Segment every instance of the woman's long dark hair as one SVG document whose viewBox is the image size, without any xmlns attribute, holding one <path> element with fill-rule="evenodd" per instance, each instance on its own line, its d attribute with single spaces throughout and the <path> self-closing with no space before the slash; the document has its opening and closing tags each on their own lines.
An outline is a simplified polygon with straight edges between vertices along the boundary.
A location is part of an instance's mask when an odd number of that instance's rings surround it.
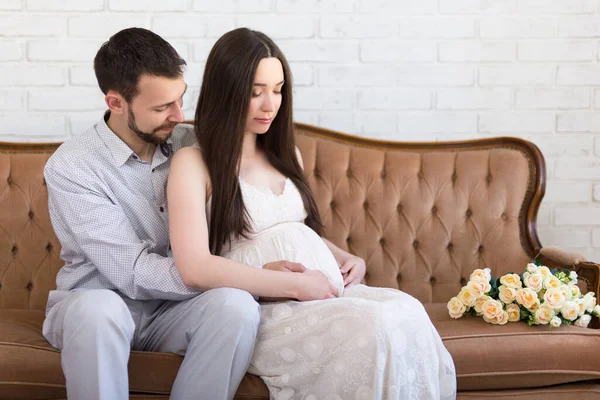
<svg viewBox="0 0 600 400">
<path fill-rule="evenodd" d="M 232 236 L 236 238 L 247 237 L 251 233 L 249 217 L 244 205 L 238 179 L 245 127 L 257 67 L 262 58 L 277 57 L 283 66 L 284 78 L 281 106 L 267 133 L 257 136 L 257 146 L 265 152 L 271 165 L 294 183 L 300 193 L 307 213 L 306 224 L 320 235 L 322 224 L 318 210 L 307 181 L 296 157 L 293 126 L 291 72 L 284 55 L 271 39 L 262 33 L 244 28 L 239 28 L 225 34 L 214 45 L 208 57 L 195 115 L 195 132 L 209 171 L 212 189 L 209 231 L 209 244 L 212 254 L 219 255 Z"/>
</svg>

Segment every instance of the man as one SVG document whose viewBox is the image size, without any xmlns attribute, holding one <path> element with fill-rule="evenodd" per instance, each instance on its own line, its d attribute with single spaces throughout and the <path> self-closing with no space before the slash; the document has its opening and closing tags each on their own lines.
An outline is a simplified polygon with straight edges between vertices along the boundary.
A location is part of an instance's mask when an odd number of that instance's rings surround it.
<svg viewBox="0 0 600 400">
<path fill-rule="evenodd" d="M 54 229 L 62 245 L 61 256 L 66 263 L 57 276 L 57 290 L 50 292 L 43 332 L 49 343 L 60 350 L 69 399 L 129 399 L 127 367 L 130 350 L 170 352 L 185 356 L 172 388 L 172 399 L 231 399 L 248 368 L 260 319 L 260 308 L 253 296 L 242 288 L 193 288 L 185 286 L 173 261 L 169 245 L 168 216 L 165 189 L 171 157 L 175 151 L 194 142 L 195 138 L 190 126 L 176 124 L 183 122 L 182 101 L 186 88 L 182 73 L 185 62 L 170 45 L 156 34 L 142 28 L 130 28 L 117 33 L 101 46 L 94 60 L 94 69 L 108 108 L 103 118 L 84 133 L 65 142 L 48 161 L 44 172 L 49 194 L 49 210 Z M 302 265 L 281 261 L 255 269 L 257 274 L 266 274 L 305 271 Z"/>
</svg>

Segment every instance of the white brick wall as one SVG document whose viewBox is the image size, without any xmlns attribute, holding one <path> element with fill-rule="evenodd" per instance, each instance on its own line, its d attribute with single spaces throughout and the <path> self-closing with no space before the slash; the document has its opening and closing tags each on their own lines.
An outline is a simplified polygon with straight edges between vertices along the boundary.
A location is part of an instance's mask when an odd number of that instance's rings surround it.
<svg viewBox="0 0 600 400">
<path fill-rule="evenodd" d="M 121 27 L 132 26 L 151 28 L 171 42 L 189 64 L 185 74 L 189 87 L 184 106 L 187 116 L 192 119 L 206 57 L 216 38 L 235 27 L 246 26 L 264 31 L 276 40 L 289 59 L 294 73 L 296 120 L 367 137 L 401 140 L 438 140 L 513 135 L 535 142 L 546 156 L 548 178 L 547 193 L 538 217 L 542 244 L 562 246 L 600 259 L 600 20 L 599 0 L 169 0 L 0 0 L 0 140 L 19 141 L 61 140 L 82 130 L 99 117 L 104 107 L 92 68 L 92 60 L 100 44 Z"/>
</svg>

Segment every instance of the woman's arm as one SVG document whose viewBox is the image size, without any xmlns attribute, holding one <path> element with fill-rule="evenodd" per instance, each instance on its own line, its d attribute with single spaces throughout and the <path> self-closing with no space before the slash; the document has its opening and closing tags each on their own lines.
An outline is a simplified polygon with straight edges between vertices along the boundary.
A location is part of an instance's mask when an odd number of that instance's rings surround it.
<svg viewBox="0 0 600 400">
<path fill-rule="evenodd" d="M 235 261 L 211 254 L 209 249 L 208 230 L 205 207 L 206 201 L 206 189 L 209 178 L 200 149 L 190 147 L 179 150 L 173 158 L 167 187 L 169 214 L 169 223 L 171 242 L 175 264 L 185 284 L 203 290 L 224 287 L 239 288 L 259 297 L 276 297 L 295 298 L 301 300 L 310 300 L 334 297 L 338 292 L 323 274 L 305 273 L 289 273 L 253 267 Z"/>
<path fill-rule="evenodd" d="M 366 268 L 365 261 L 359 257 L 353 255 L 338 247 L 328 240 L 324 238 L 322 238 L 331 252 L 332 252 L 341 270 L 344 280 L 345 288 L 361 282 L 366 273 Z M 296 147 L 296 156 L 301 167 L 303 170 L 303 161 L 300 150 Z"/>
</svg>

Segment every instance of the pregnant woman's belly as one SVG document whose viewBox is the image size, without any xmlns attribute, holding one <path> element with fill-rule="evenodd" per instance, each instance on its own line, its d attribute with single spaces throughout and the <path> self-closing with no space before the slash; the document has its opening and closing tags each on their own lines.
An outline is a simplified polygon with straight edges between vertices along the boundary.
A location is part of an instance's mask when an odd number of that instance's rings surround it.
<svg viewBox="0 0 600 400">
<path fill-rule="evenodd" d="M 243 239 L 232 244 L 232 250 L 223 256 L 253 266 L 263 265 L 270 262 L 284 260 L 303 264 L 308 269 L 322 271 L 337 289 L 341 297 L 344 287 L 343 279 L 337 263 L 333 255 L 323 240 L 314 231 L 304 224 L 299 222 L 286 222 L 266 229 L 248 239 Z"/>
</svg>

